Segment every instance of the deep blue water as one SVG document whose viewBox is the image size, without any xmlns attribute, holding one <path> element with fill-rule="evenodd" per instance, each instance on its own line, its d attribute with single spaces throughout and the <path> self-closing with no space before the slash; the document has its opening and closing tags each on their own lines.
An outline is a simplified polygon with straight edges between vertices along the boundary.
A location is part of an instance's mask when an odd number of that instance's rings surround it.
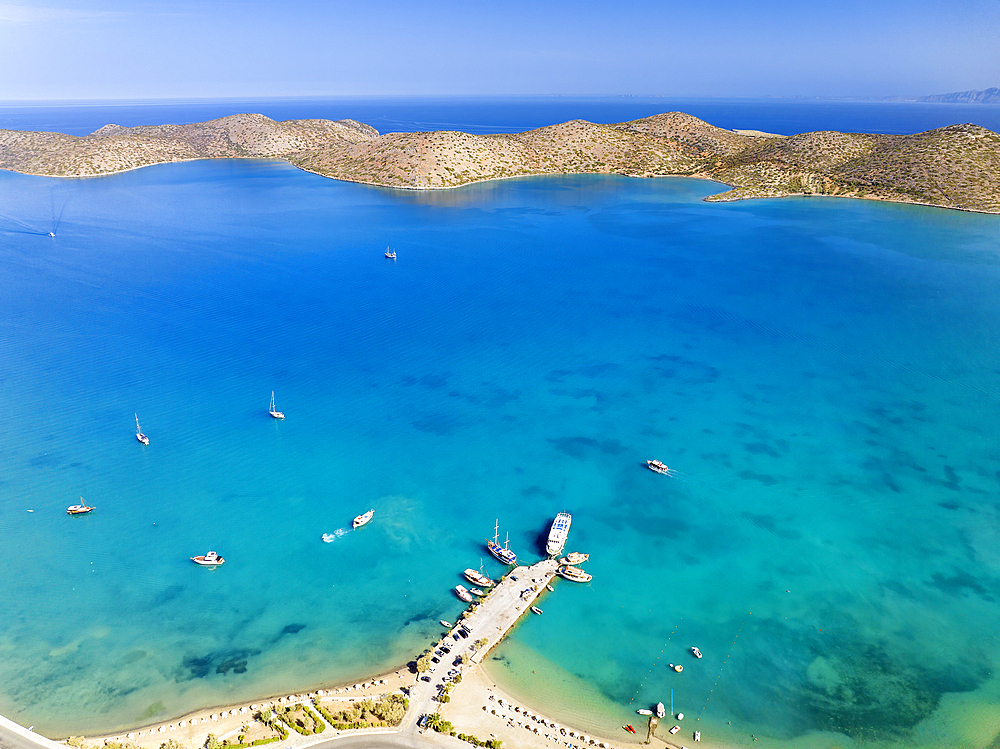
<svg viewBox="0 0 1000 749">
<path fill-rule="evenodd" d="M 886 102 L 777 99 L 646 98 L 636 97 L 491 97 L 439 98 L 429 97 L 363 98 L 333 98 L 206 100 L 152 102 L 0 103 L 0 129 L 57 131 L 82 136 L 110 123 L 127 126 L 198 122 L 242 112 L 259 112 L 278 120 L 302 118 L 354 119 L 369 124 L 381 132 L 428 130 L 462 130 L 476 133 L 517 132 L 575 119 L 606 123 L 621 122 L 670 111 L 683 111 L 727 129 L 755 129 L 787 135 L 818 130 L 836 130 L 844 132 L 911 133 L 968 121 L 1000 132 L 1000 106 Z"/>
<path fill-rule="evenodd" d="M 115 729 L 199 707 L 340 682 L 408 661 L 461 609 L 450 589 L 480 557 L 496 518 L 523 559 L 531 560 L 554 513 L 573 513 L 570 547 L 591 553 L 589 586 L 560 585 L 489 663 L 496 678 L 562 719 L 611 735 L 640 706 L 670 698 L 707 737 L 768 747 L 795 737 L 797 746 L 989 746 L 1000 701 L 998 662 L 1000 483 L 996 428 L 1000 395 L 1000 218 L 930 208 L 822 198 L 705 204 L 716 185 L 696 180 L 574 176 L 511 180 L 425 194 L 333 182 L 276 162 L 223 160 L 164 165 L 99 179 L 55 180 L 0 172 L 0 569 L 0 712 L 54 735 Z M 326 545 L 319 538 L 373 506 L 372 524 Z M 225 568 L 207 572 L 187 560 L 212 547 L 227 557 Z M 670 480 L 641 467 L 656 456 L 680 472 Z M 99 510 L 84 518 L 64 514 L 81 495 Z M 265 412 L 272 389 L 287 419 L 275 423 Z M 133 437 L 135 411 L 152 443 L 144 449 Z"/>
</svg>

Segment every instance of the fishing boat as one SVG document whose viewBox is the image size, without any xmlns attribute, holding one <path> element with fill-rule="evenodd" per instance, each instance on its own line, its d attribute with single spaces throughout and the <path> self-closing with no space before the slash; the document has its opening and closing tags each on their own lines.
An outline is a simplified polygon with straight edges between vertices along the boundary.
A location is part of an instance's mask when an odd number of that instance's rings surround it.
<svg viewBox="0 0 1000 749">
<path fill-rule="evenodd" d="M 214 551 L 208 551 L 207 554 L 193 557 L 190 559 L 197 564 L 208 567 L 214 567 L 221 566 L 225 560 Z"/>
<path fill-rule="evenodd" d="M 546 587 L 546 589 L 550 592 L 554 592 L 554 588 L 551 584 L 547 584 Z"/>
<path fill-rule="evenodd" d="M 470 602 L 473 600 L 472 596 L 468 590 L 462 585 L 455 586 L 456 595 L 462 600 L 466 602 Z"/>
<path fill-rule="evenodd" d="M 557 574 L 565 579 L 575 582 L 582 582 L 580 583 L 590 582 L 593 578 L 591 575 L 576 567 L 567 565 L 557 568 Z"/>
<path fill-rule="evenodd" d="M 541 615 L 543 612 L 541 609 L 536 606 L 531 606 L 530 609 L 533 613 L 537 615 Z"/>
<path fill-rule="evenodd" d="M 648 709 L 637 709 L 636 712 L 641 715 L 648 716 L 653 715 L 653 711 Z"/>
<path fill-rule="evenodd" d="M 480 587 L 492 587 L 496 583 L 482 571 L 483 564 L 481 558 L 481 566 L 478 571 L 471 568 L 464 570 L 464 575 L 468 581 Z"/>
<path fill-rule="evenodd" d="M 475 595 L 481 597 L 485 596 L 485 592 L 483 590 L 474 587 L 470 589 L 470 592 Z"/>
<path fill-rule="evenodd" d="M 273 418 L 280 419 L 284 419 L 284 413 L 276 410 L 274 392 L 273 390 L 272 393 L 269 409 L 269 413 Z"/>
<path fill-rule="evenodd" d="M 396 251 L 391 251 L 387 246 L 387 250 L 384 254 L 385 258 L 390 259 L 396 259 Z"/>
<path fill-rule="evenodd" d="M 144 445 L 149 445 L 149 438 L 141 432 L 141 431 L 137 414 L 135 414 L 136 424 L 136 437 L 138 441 Z"/>
<path fill-rule="evenodd" d="M 589 554 L 577 552 L 569 552 L 566 556 L 559 560 L 559 564 L 569 564 L 574 565 L 583 563 L 589 560 Z"/>
<path fill-rule="evenodd" d="M 497 559 L 502 562 L 509 565 L 515 565 L 517 561 L 516 554 L 509 549 L 509 532 L 507 535 L 504 546 L 500 546 L 498 542 L 498 519 L 495 526 L 495 535 L 493 540 L 486 539 L 488 551 Z"/>
<path fill-rule="evenodd" d="M 693 645 L 690 649 L 691 653 L 697 658 L 700 659 L 704 656 L 703 655 L 699 649 Z"/>
<path fill-rule="evenodd" d="M 440 624 L 446 628 L 450 629 L 453 625 L 450 623 L 444 620 L 440 620 Z"/>
<path fill-rule="evenodd" d="M 664 475 L 672 476 L 675 472 L 665 464 L 658 460 L 647 460 L 646 464 L 649 469 L 657 473 Z"/>
<path fill-rule="evenodd" d="M 546 552 L 550 557 L 554 557 L 562 552 L 566 542 L 572 521 L 570 513 L 560 512 L 555 518 L 551 526 L 546 546 Z"/>
<path fill-rule="evenodd" d="M 83 498 L 81 497 L 81 504 L 72 505 L 67 508 L 67 514 L 74 515 L 86 514 L 96 509 L 96 507 L 89 506 L 83 503 Z"/>
<path fill-rule="evenodd" d="M 352 523 L 352 527 L 356 529 L 370 522 L 372 518 L 374 513 L 374 509 L 370 509 L 369 511 L 361 515 L 355 517 Z"/>
<path fill-rule="evenodd" d="M 656 714 L 658 718 L 662 719 L 665 715 L 665 707 L 663 703 L 659 702 L 656 707 Z"/>
</svg>

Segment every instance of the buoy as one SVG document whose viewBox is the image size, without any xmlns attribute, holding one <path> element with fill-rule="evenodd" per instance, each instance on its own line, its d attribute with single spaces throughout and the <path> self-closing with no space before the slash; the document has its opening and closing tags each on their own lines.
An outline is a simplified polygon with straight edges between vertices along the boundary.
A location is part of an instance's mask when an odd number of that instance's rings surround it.
<svg viewBox="0 0 1000 749">
<path fill-rule="evenodd" d="M 684 716 L 684 714 L 683 713 L 679 713 L 676 715 L 676 719 L 679 720 L 683 720 Z"/>
</svg>

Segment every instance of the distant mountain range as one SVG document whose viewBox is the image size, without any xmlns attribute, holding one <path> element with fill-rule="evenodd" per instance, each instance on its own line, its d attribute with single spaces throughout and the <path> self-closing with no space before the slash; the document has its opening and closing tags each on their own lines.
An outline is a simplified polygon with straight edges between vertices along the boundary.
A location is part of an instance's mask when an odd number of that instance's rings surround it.
<svg viewBox="0 0 1000 749">
<path fill-rule="evenodd" d="M 918 98 L 917 101 L 924 102 L 951 103 L 974 104 L 1000 104 L 1000 88 L 994 87 L 983 90 L 977 91 L 976 90 L 933 95 L 926 96 Z"/>
</svg>

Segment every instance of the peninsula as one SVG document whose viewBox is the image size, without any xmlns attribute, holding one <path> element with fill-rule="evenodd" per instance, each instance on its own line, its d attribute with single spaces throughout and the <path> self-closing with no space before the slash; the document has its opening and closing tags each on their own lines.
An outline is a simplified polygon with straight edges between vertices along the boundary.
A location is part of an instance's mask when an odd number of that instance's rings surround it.
<svg viewBox="0 0 1000 749">
<path fill-rule="evenodd" d="M 706 199 L 716 201 L 797 195 L 824 195 L 876 199 L 1000 214 L 1000 135 L 977 125 L 959 124 L 910 135 L 855 134 L 826 131 L 784 136 L 749 130 L 727 131 L 685 113 L 671 112 L 619 124 L 599 124 L 578 120 L 513 134 L 477 135 L 454 131 L 379 134 L 373 127 L 351 120 L 293 120 L 278 122 L 259 114 L 240 114 L 198 124 L 125 127 L 109 124 L 82 138 L 58 133 L 0 130 L 0 168 L 29 174 L 59 177 L 99 176 L 160 163 L 207 158 L 280 158 L 302 169 L 335 179 L 403 189 L 439 189 L 516 176 L 593 173 L 643 177 L 688 176 L 718 181 L 732 188 Z"/>
</svg>

